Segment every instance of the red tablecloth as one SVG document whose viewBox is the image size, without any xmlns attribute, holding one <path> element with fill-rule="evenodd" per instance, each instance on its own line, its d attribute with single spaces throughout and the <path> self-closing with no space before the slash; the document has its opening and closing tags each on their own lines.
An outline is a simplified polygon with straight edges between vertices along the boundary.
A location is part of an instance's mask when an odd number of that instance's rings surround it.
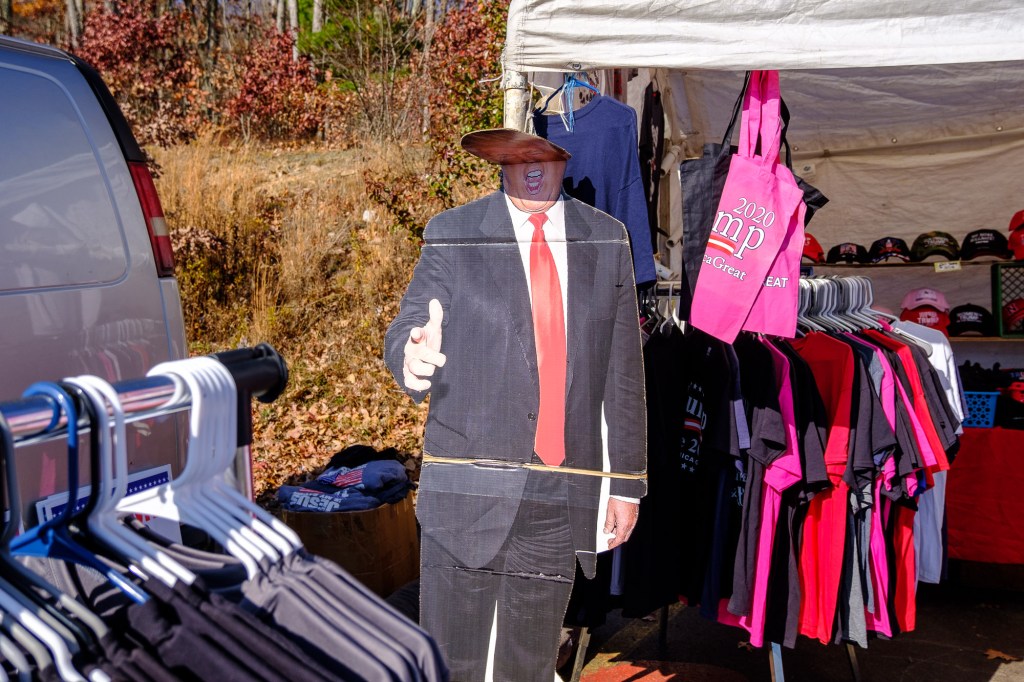
<svg viewBox="0 0 1024 682">
<path fill-rule="evenodd" d="M 948 475 L 946 504 L 947 508 L 948 548 L 950 558 L 992 563 L 1024 564 L 1024 430 L 966 428 L 961 439 L 961 449 Z"/>
</svg>

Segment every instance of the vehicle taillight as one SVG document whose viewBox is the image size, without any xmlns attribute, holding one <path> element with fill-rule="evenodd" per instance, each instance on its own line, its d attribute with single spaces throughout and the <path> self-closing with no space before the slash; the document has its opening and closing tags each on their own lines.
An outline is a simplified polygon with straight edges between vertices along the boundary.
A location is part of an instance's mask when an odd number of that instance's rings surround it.
<svg viewBox="0 0 1024 682">
<path fill-rule="evenodd" d="M 174 272 L 174 264 L 173 253 L 169 234 L 162 209 L 151 174 L 145 163 L 141 162 L 128 162 L 135 188 L 140 200 L 147 226 L 156 264 L 157 274 L 162 277 L 173 276 Z"/>
</svg>

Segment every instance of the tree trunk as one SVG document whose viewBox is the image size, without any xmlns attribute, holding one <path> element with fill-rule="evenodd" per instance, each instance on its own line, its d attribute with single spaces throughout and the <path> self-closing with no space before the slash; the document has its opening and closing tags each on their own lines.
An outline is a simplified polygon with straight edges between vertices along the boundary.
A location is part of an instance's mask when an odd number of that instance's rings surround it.
<svg viewBox="0 0 1024 682">
<path fill-rule="evenodd" d="M 324 7 L 323 0 L 313 0 L 312 29 L 312 33 L 319 33 L 323 27 L 323 21 Z"/>
<path fill-rule="evenodd" d="M 0 33 L 5 34 L 9 34 L 13 33 L 12 20 L 13 11 L 12 0 L 0 0 Z"/>
<path fill-rule="evenodd" d="M 423 63 L 427 71 L 424 75 L 429 78 L 431 44 L 435 28 L 434 14 L 435 8 L 435 0 L 426 0 L 423 45 Z M 425 137 L 429 134 L 431 113 L 430 106 L 430 87 L 422 87 L 421 124 L 421 134 Z"/>
<path fill-rule="evenodd" d="M 299 25 L 297 0 L 287 0 L 289 32 L 293 40 L 293 61 L 298 61 L 299 56 L 297 42 Z"/>
<path fill-rule="evenodd" d="M 275 7 L 277 31 L 282 34 L 285 30 L 285 16 L 286 0 L 276 0 Z"/>
<path fill-rule="evenodd" d="M 82 20 L 76 0 L 66 0 L 66 20 L 70 44 L 73 49 L 78 48 L 82 29 Z"/>
<path fill-rule="evenodd" d="M 218 0 L 206 0 L 205 5 L 205 26 L 206 36 L 204 46 L 207 58 L 219 44 L 219 29 L 217 21 L 217 16 L 219 8 L 219 4 Z"/>
</svg>

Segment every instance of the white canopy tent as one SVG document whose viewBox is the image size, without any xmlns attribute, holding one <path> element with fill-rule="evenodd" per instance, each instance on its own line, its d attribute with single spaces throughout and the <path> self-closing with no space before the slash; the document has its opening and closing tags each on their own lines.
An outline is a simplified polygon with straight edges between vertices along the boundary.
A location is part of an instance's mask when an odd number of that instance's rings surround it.
<svg viewBox="0 0 1024 682">
<path fill-rule="evenodd" d="M 512 70 L 584 70 L 612 67 L 661 67 L 675 69 L 797 69 L 842 68 L 1024 60 L 1020 32 L 1024 24 L 1024 5 L 1016 0 L 742 0 L 719 2 L 700 0 L 513 0 L 509 9 L 506 64 Z"/>
<path fill-rule="evenodd" d="M 629 103 L 639 110 L 642 90 L 653 77 L 663 92 L 669 116 L 666 147 L 673 151 L 662 168 L 672 170 L 682 158 L 699 156 L 703 143 L 721 139 L 745 69 L 780 69 L 782 93 L 792 115 L 788 138 L 794 150 L 795 171 L 824 192 L 832 202 L 816 215 L 809 229 L 825 248 L 847 240 L 867 245 L 883 236 L 901 236 L 910 244 L 919 233 L 942 229 L 960 240 L 970 231 L 983 227 L 1006 231 L 1009 216 L 1024 207 L 1024 4 L 1019 0 L 743 0 L 728 2 L 698 0 L 511 0 L 504 66 L 509 73 L 637 68 L 640 76 L 630 83 Z M 674 205 L 665 209 L 678 238 L 678 180 L 673 172 L 666 177 Z M 949 282 L 974 288 L 970 295 L 980 303 L 987 303 L 987 276 Z M 931 270 L 918 268 L 898 289 L 921 286 Z"/>
</svg>

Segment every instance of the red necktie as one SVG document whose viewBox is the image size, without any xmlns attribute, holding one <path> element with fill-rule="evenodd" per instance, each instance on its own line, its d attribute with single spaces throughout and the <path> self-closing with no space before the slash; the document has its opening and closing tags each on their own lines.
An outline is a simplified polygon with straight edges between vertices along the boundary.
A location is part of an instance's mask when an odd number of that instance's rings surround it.
<svg viewBox="0 0 1024 682">
<path fill-rule="evenodd" d="M 547 220 L 546 213 L 535 213 L 529 218 L 534 227 L 530 251 L 530 269 L 533 317 L 539 374 L 540 399 L 535 451 L 544 464 L 558 466 L 565 460 L 565 395 L 566 373 L 566 339 L 561 288 L 551 249 L 545 240 L 543 226 Z"/>
</svg>

